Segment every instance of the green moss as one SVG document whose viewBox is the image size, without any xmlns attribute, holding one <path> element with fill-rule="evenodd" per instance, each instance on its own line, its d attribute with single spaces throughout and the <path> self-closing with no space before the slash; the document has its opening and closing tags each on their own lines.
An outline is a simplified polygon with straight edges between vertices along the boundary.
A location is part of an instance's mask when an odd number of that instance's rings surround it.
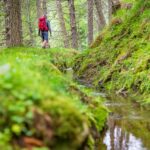
<svg viewBox="0 0 150 150">
<path fill-rule="evenodd" d="M 1 138 L 0 147 L 8 144 L 8 150 L 13 148 L 9 143 L 10 142 L 16 143 L 18 139 L 23 139 L 20 137 L 28 136 L 42 141 L 45 146 L 55 149 L 78 149 L 86 140 L 91 135 L 90 131 L 93 126 L 97 126 L 97 131 L 102 129 L 107 115 L 107 110 L 105 110 L 100 102 L 95 105 L 94 106 L 95 100 L 79 88 L 73 81 L 69 80 L 67 76 L 61 72 L 64 63 L 69 67 L 71 56 L 74 52 L 67 50 L 60 50 L 62 54 L 58 58 L 59 50 L 53 49 L 47 50 L 32 48 L 21 47 L 17 48 L 5 49 L 1 51 L 0 60 L 1 58 L 0 67 L 0 118 L 1 116 L 0 125 L 0 140 Z M 93 104 L 96 111 L 91 110 L 91 105 Z M 77 92 L 73 92 L 73 88 L 78 89 Z M 88 99 L 89 103 L 84 102 Z M 99 116 L 102 119 L 98 121 Z M 16 147 L 19 147 L 15 145 L 16 149 L 21 149 Z M 64 58 L 68 58 L 65 62 Z M 6 134 L 6 129 L 9 134 Z"/>
<path fill-rule="evenodd" d="M 143 1 L 139 0 L 137 1 L 132 1 L 134 7 L 130 10 L 119 10 L 116 14 L 115 18 L 121 18 L 122 22 L 121 24 L 112 24 L 106 28 L 104 32 L 103 38 L 98 38 L 102 36 L 101 35 L 97 38 L 93 44 L 93 49 L 88 50 L 83 52 L 83 53 L 78 55 L 75 60 L 74 70 L 78 77 L 83 79 L 96 86 L 110 90 L 122 91 L 139 93 L 145 95 L 149 96 L 149 80 L 150 82 L 149 75 L 150 72 L 149 67 L 149 61 L 150 37 L 149 39 L 150 31 L 150 4 L 148 0 Z M 145 103 L 149 103 L 147 99 L 145 99 Z"/>
</svg>

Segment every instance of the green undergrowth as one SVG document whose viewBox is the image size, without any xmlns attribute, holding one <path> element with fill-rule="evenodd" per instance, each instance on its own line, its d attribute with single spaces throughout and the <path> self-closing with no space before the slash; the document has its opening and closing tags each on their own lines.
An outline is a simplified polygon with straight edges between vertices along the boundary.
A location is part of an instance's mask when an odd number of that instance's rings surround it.
<svg viewBox="0 0 150 150">
<path fill-rule="evenodd" d="M 150 0 L 138 0 L 136 1 L 132 1 L 133 5 L 132 9 L 128 10 L 122 9 L 118 11 L 114 17 L 114 19 L 121 19 L 120 23 L 114 23 L 113 20 L 110 24 L 96 40 L 92 45 L 90 49 L 85 51 L 77 56 L 76 55 L 74 67 L 75 73 L 78 77 L 94 85 L 99 87 L 101 89 L 105 89 L 108 91 L 117 91 L 117 93 L 132 93 L 141 94 L 143 97 L 141 101 L 144 104 L 150 104 L 150 75 L 149 77 L 150 71 Z"/>
<path fill-rule="evenodd" d="M 19 47 L 21 48 L 14 48 L 4 49 L 0 51 L 0 117 L 0 149 L 7 150 L 17 150 L 32 146 L 36 149 L 45 150 L 49 149 L 60 150 L 75 150 L 84 147 L 89 138 L 89 143 L 91 143 L 92 132 L 91 131 L 93 127 L 99 132 L 102 130 L 107 116 L 107 112 L 106 108 L 102 106 L 102 100 L 90 96 L 86 91 L 82 89 L 64 74 L 61 71 L 65 63 L 65 68 L 69 67 L 71 57 L 77 52 L 61 49 L 42 49 Z M 65 58 L 67 62 L 64 62 Z"/>
</svg>

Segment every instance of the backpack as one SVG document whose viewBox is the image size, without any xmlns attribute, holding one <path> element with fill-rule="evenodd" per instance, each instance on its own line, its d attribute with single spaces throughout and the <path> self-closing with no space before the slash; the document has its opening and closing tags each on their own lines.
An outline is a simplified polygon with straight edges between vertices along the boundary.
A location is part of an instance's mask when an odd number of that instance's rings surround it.
<svg viewBox="0 0 150 150">
<path fill-rule="evenodd" d="M 39 17 L 39 21 L 38 26 L 41 31 L 48 31 L 48 27 L 46 22 L 46 18 L 45 17 L 41 17 L 40 19 Z"/>
</svg>

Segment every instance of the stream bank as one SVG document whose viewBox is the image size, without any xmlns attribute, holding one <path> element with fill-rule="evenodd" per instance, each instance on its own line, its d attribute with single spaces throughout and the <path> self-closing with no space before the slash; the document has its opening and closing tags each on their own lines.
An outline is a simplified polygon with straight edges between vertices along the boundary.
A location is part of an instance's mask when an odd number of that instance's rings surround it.
<svg viewBox="0 0 150 150">
<path fill-rule="evenodd" d="M 150 35 L 150 4 L 149 0 L 138 0 L 133 2 L 133 8 L 127 11 L 123 9 L 117 11 L 112 20 L 109 26 L 104 29 L 93 43 L 90 48 L 84 51 L 80 54 L 76 56 L 73 62 L 73 69 L 77 77 L 78 78 L 82 79 L 100 89 L 104 89 L 107 91 L 115 91 L 115 92 L 128 94 L 132 93 L 139 94 L 143 97 L 139 102 L 145 105 L 150 105 L 150 76 L 149 78 L 150 70 Z M 123 20 L 119 23 L 116 24 L 112 22 L 116 19 L 117 20 Z M 129 1 L 132 2 L 132 0 Z"/>
<path fill-rule="evenodd" d="M 103 129 L 104 130 L 100 133 L 100 137 L 96 137 L 95 140 L 96 141 L 95 150 L 148 150 L 150 149 L 150 145 L 149 141 L 150 137 L 150 112 L 149 105 L 141 105 L 140 100 L 141 96 L 137 97 L 134 95 L 130 95 L 122 96 L 124 95 L 114 94 L 112 91 L 107 94 L 103 90 L 103 92 L 99 92 L 99 90 L 96 90 L 92 84 L 87 83 L 85 80 L 76 78 L 77 82 L 82 85 L 84 89 L 90 89 L 89 95 L 100 98 L 104 97 L 103 105 L 107 107 L 110 112 L 107 119 L 106 124 Z"/>
</svg>

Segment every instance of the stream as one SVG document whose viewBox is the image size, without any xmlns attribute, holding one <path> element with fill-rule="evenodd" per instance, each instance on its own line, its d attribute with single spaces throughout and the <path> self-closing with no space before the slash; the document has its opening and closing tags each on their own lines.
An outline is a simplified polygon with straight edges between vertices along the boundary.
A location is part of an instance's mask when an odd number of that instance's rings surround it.
<svg viewBox="0 0 150 150">
<path fill-rule="evenodd" d="M 108 128 L 104 130 L 101 136 L 100 140 L 98 140 L 98 144 L 96 146 L 96 150 L 150 150 L 150 111 L 145 108 L 141 107 L 138 103 L 134 102 L 133 102 L 132 98 L 124 98 L 120 96 L 112 96 L 106 99 L 108 100 L 105 102 L 105 106 L 107 106 L 111 112 L 108 118 L 107 123 Z M 100 96 L 104 96 L 103 94 L 99 93 Z"/>
<path fill-rule="evenodd" d="M 110 114 L 107 120 L 107 128 L 102 132 L 101 137 L 98 141 L 96 139 L 96 143 L 95 150 L 150 150 L 150 108 L 141 106 L 136 102 L 135 103 L 135 98 L 129 97 L 124 97 L 116 95 L 107 96 L 103 93 L 99 93 L 95 92 L 91 94 L 94 96 L 105 97 L 106 99 L 104 105 L 110 110 Z M 77 81 L 81 84 L 79 85 L 84 85 L 86 87 L 91 87 L 87 85 L 81 80 Z M 69 75 L 71 79 L 72 77 L 72 71 Z"/>
</svg>

